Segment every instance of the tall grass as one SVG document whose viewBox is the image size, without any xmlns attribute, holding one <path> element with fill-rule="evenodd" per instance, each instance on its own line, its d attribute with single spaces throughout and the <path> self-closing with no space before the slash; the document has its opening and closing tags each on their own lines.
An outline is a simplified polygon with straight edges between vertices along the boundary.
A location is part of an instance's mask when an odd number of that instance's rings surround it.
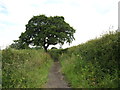
<svg viewBox="0 0 120 90">
<path fill-rule="evenodd" d="M 115 32 L 117 33 L 111 33 L 103 35 L 101 38 L 94 39 L 87 42 L 83 44 L 69 48 L 66 52 L 67 53 L 62 53 L 59 58 L 62 65 L 62 71 L 68 81 L 70 82 L 71 86 L 71 87 L 78 88 L 116 88 L 120 86 L 119 80 L 120 80 L 119 76 L 118 78 L 119 73 L 119 69 L 118 67 L 120 64 L 120 32 Z"/>
<path fill-rule="evenodd" d="M 11 49 L 7 49 L 2 51 L 2 87 L 5 88 L 38 88 L 43 87 L 43 85 L 47 82 L 47 78 L 50 65 L 51 67 L 52 61 L 52 60 L 49 55 L 42 50 L 17 50 Z"/>
</svg>

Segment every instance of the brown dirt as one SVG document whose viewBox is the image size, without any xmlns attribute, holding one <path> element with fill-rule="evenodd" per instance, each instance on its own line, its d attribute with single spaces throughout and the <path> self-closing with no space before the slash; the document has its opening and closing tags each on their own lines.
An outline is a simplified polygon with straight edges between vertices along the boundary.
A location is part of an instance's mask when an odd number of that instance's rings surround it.
<svg viewBox="0 0 120 90">
<path fill-rule="evenodd" d="M 50 70 L 48 77 L 48 81 L 45 86 L 45 88 L 70 88 L 64 79 L 64 77 L 60 72 L 60 67 L 61 67 L 59 62 L 58 61 L 54 62 L 54 63 Z"/>
</svg>

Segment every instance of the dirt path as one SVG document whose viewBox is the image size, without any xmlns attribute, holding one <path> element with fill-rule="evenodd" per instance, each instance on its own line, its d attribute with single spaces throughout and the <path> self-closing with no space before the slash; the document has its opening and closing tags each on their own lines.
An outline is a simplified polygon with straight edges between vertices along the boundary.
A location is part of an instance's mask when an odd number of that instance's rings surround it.
<svg viewBox="0 0 120 90">
<path fill-rule="evenodd" d="M 60 63 L 57 61 L 58 62 L 54 62 L 54 63 L 50 70 L 48 77 L 48 82 L 46 83 L 45 88 L 70 88 L 66 82 L 65 81 L 63 76 L 60 72 Z"/>
</svg>

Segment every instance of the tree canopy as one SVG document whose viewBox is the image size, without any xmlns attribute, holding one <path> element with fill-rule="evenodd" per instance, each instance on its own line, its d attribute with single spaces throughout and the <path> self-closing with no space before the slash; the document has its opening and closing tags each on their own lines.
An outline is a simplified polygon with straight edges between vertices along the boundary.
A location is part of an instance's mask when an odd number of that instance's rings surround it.
<svg viewBox="0 0 120 90">
<path fill-rule="evenodd" d="M 47 48 L 51 45 L 62 44 L 62 46 L 65 42 L 70 44 L 74 39 L 73 33 L 74 35 L 75 31 L 68 23 L 66 23 L 63 16 L 57 16 L 51 17 L 53 16 L 48 17 L 44 15 L 37 15 L 39 16 L 34 16 L 29 20 L 27 25 L 26 26 L 26 31 L 22 33 L 21 34 L 19 38 L 19 41 L 22 42 L 23 46 L 25 43 L 25 45 L 40 46 L 44 48 L 45 50 L 46 52 L 47 50 Z"/>
</svg>

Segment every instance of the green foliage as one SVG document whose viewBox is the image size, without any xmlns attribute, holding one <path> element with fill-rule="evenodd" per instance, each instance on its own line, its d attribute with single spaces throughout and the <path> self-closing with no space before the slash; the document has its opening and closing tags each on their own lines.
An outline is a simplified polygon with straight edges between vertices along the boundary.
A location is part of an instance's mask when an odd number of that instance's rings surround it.
<svg viewBox="0 0 120 90">
<path fill-rule="evenodd" d="M 38 88 L 43 87 L 43 86 L 47 81 L 48 72 L 50 67 L 52 63 L 52 61 L 49 55 L 42 50 L 19 50 L 11 49 L 7 49 L 2 51 L 2 87 L 5 88 Z"/>
<path fill-rule="evenodd" d="M 59 59 L 62 65 L 62 71 L 66 78 L 70 83 L 72 87 L 77 88 L 75 87 L 84 88 L 116 88 L 120 86 L 119 79 L 120 81 L 120 78 L 117 76 L 120 75 L 118 67 L 120 65 L 119 60 L 120 62 L 120 32 L 111 33 L 111 32 L 108 34 L 106 34 L 102 36 L 103 37 L 97 39 L 91 40 L 83 44 L 69 48 L 66 53 L 61 54 Z"/>
<path fill-rule="evenodd" d="M 74 36 L 72 35 L 76 32 L 75 31 L 69 24 L 65 22 L 64 17 L 60 16 L 56 16 L 52 17 L 53 16 L 48 17 L 44 15 L 40 15 L 38 16 L 34 16 L 29 20 L 27 25 L 26 26 L 26 31 L 20 35 L 22 36 L 19 37 L 19 41 L 23 43 L 24 44 L 38 46 L 42 46 L 45 50 L 46 51 L 48 50 L 46 49 L 50 46 L 48 45 L 54 45 L 58 44 L 58 43 L 63 45 L 65 43 L 63 42 L 70 43 L 74 40 Z"/>
<path fill-rule="evenodd" d="M 52 47 L 51 49 L 58 49 L 56 47 Z"/>
<path fill-rule="evenodd" d="M 22 43 L 22 41 L 18 40 L 14 40 L 14 44 L 13 42 L 9 47 L 11 48 L 18 49 L 30 49 L 28 45 L 26 43 Z"/>
<path fill-rule="evenodd" d="M 47 52 L 51 55 L 51 56 L 54 61 L 57 61 L 59 59 L 60 55 L 66 52 L 68 50 L 66 49 L 52 49 Z"/>
</svg>

